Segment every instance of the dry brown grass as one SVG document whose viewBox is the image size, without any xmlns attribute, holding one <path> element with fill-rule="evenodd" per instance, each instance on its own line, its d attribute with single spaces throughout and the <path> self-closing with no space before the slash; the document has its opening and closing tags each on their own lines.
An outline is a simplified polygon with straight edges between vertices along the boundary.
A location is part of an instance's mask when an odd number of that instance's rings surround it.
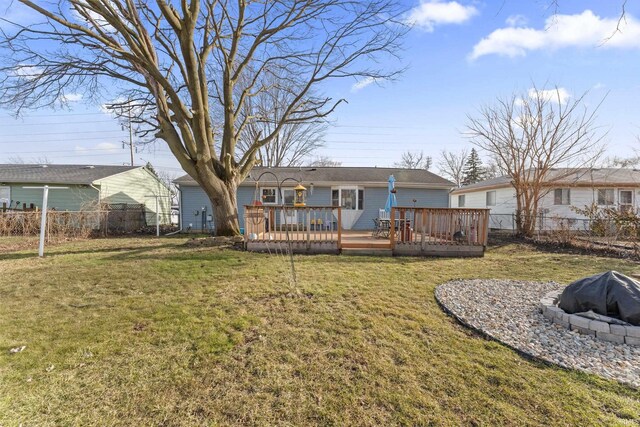
<svg viewBox="0 0 640 427">
<path fill-rule="evenodd" d="M 2 309 L 0 313 L 0 425 L 58 425 L 614 425 L 637 424 L 640 419 L 640 392 L 610 381 L 525 360 L 506 347 L 474 335 L 441 312 L 433 297 L 434 286 L 453 278 L 485 277 L 566 281 L 611 267 L 631 274 L 638 265 L 621 260 L 539 252 L 525 246 L 512 244 L 490 250 L 484 259 L 427 259 L 318 256 L 297 258 L 300 294 L 293 297 L 285 280 L 286 264 L 284 259 L 229 250 L 185 248 L 183 239 L 111 239 L 67 244 L 51 248 L 49 257 L 40 261 L 24 251 L 0 255 Z M 9 355 L 8 348 L 27 344 L 25 352 Z"/>
</svg>

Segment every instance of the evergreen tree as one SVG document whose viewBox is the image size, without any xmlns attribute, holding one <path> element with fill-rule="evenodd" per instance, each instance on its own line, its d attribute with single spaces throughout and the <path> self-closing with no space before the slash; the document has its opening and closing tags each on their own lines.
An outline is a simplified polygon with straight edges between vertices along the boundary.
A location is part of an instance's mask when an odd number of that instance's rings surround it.
<svg viewBox="0 0 640 427">
<path fill-rule="evenodd" d="M 463 178 L 462 185 L 466 185 L 473 184 L 479 182 L 483 180 L 485 176 L 485 170 L 482 164 L 482 161 L 474 147 L 471 151 L 469 156 L 466 161 L 463 173 Z"/>
</svg>

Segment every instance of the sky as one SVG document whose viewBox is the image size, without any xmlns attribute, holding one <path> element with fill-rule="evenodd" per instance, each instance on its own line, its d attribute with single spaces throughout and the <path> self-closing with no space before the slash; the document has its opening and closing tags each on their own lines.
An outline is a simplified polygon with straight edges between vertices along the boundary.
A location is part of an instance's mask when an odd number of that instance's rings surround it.
<svg viewBox="0 0 640 427">
<path fill-rule="evenodd" d="M 330 118 L 331 124 L 325 139 L 325 146 L 316 153 L 340 161 L 345 166 L 393 166 L 405 151 L 422 151 L 433 158 L 436 166 L 441 150 L 456 151 L 473 146 L 463 133 L 469 116 L 477 116 L 479 108 L 516 93 L 526 94 L 532 86 L 560 90 L 566 103 L 588 91 L 584 101 L 588 109 L 601 103 L 596 122 L 606 134 L 607 154 L 611 156 L 631 156 L 640 144 L 640 0 L 626 2 L 626 20 L 621 23 L 621 31 L 615 33 L 624 0 L 591 1 L 561 0 L 556 4 L 550 0 L 527 1 L 509 0 L 466 1 L 404 0 L 408 11 L 405 19 L 413 25 L 404 42 L 400 65 L 407 67 L 405 72 L 392 82 L 373 81 L 369 79 L 332 81 L 321 90 L 332 98 L 346 100 Z M 45 159 L 52 163 L 97 164 L 129 164 L 129 150 L 121 141 L 128 141 L 128 131 L 98 106 L 87 103 L 81 94 L 69 94 L 70 109 L 28 111 L 17 119 L 8 110 L 0 110 L 0 163 L 10 162 L 19 157 L 28 163 Z M 183 172 L 162 141 L 137 149 L 135 164 L 150 163 L 176 177 Z M 29 15 L 13 7 L 4 13 L 12 19 L 27 23 Z"/>
</svg>

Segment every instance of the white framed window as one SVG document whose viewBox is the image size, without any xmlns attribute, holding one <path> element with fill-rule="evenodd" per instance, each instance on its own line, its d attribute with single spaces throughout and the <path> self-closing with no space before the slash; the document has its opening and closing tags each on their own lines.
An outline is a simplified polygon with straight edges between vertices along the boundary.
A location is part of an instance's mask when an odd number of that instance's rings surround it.
<svg viewBox="0 0 640 427">
<path fill-rule="evenodd" d="M 633 203 L 633 190 L 619 190 L 619 206 L 621 211 L 626 212 L 633 211 L 634 204 Z"/>
<path fill-rule="evenodd" d="M 339 206 L 348 210 L 364 210 L 364 189 L 356 186 L 354 187 L 348 187 L 332 187 L 332 197 L 331 204 L 335 207 Z"/>
<path fill-rule="evenodd" d="M 460 208 L 465 207 L 465 203 L 466 199 L 465 195 L 458 195 L 458 207 Z"/>
<path fill-rule="evenodd" d="M 597 203 L 598 205 L 607 206 L 612 205 L 615 203 L 614 198 L 614 193 L 615 195 L 614 189 L 610 188 L 612 189 L 598 189 L 597 192 Z"/>
<path fill-rule="evenodd" d="M 486 194 L 486 206 L 495 206 L 496 204 L 496 191 L 487 191 Z"/>
<path fill-rule="evenodd" d="M 275 188 L 262 188 L 260 189 L 261 195 L 261 200 L 263 204 L 277 204 L 278 199 L 277 198 L 277 189 Z"/>
<path fill-rule="evenodd" d="M 1 209 L 4 203 L 8 207 L 10 207 L 11 199 L 11 194 L 10 187 L 8 186 L 0 186 L 0 207 Z"/>
<path fill-rule="evenodd" d="M 559 188 L 554 190 L 554 205 L 570 205 L 571 201 L 570 200 L 570 189 L 568 188 Z"/>
</svg>

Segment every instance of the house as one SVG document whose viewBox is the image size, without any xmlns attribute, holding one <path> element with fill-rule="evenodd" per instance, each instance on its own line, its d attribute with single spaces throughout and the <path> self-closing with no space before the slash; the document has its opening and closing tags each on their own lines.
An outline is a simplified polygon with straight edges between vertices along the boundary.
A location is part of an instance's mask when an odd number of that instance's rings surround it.
<svg viewBox="0 0 640 427">
<path fill-rule="evenodd" d="M 270 168 L 256 167 L 238 189 L 238 209 L 239 221 L 242 227 L 244 223 L 244 206 L 260 201 L 265 205 L 293 205 L 294 187 L 300 182 L 307 190 L 307 206 L 342 206 L 342 228 L 346 230 L 369 230 L 373 228 L 375 219 L 379 216 L 379 211 L 384 208 L 389 194 L 388 185 L 389 176 L 394 174 L 397 202 L 399 206 L 440 207 L 448 208 L 449 192 L 455 184 L 426 170 L 414 170 L 394 168 L 360 167 L 325 167 L 303 168 L 292 167 Z M 174 181 L 180 191 L 180 225 L 183 230 L 198 231 L 209 231 L 215 228 L 211 203 L 205 193 L 190 176 L 186 175 Z M 278 181 L 282 183 L 282 192 L 278 191 Z"/>
<path fill-rule="evenodd" d="M 42 189 L 28 187 L 41 187 L 45 185 L 66 187 L 68 188 L 49 192 L 48 207 L 60 211 L 77 211 L 89 209 L 97 209 L 104 204 L 141 204 L 145 205 L 147 225 L 156 225 L 156 196 L 158 196 L 159 217 L 161 224 L 170 222 L 170 192 L 168 186 L 164 183 L 152 172 L 143 166 L 74 165 L 0 164 L 0 211 L 4 205 L 8 208 L 20 208 L 27 206 L 42 207 Z"/>
<path fill-rule="evenodd" d="M 544 194 L 539 203 L 539 214 L 542 219 L 540 226 L 549 229 L 559 227 L 563 218 L 565 227 L 568 222 L 574 229 L 585 229 L 588 225 L 585 216 L 576 213 L 575 208 L 581 209 L 594 205 L 605 207 L 637 211 L 640 199 L 640 170 L 616 168 L 608 168 L 596 169 L 592 168 L 566 169 L 559 168 L 551 170 L 546 180 Z M 450 207 L 455 208 L 487 208 L 491 209 L 490 227 L 494 229 L 513 229 L 516 209 L 516 199 L 515 190 L 512 186 L 510 177 L 503 176 L 454 189 L 450 194 Z"/>
</svg>

